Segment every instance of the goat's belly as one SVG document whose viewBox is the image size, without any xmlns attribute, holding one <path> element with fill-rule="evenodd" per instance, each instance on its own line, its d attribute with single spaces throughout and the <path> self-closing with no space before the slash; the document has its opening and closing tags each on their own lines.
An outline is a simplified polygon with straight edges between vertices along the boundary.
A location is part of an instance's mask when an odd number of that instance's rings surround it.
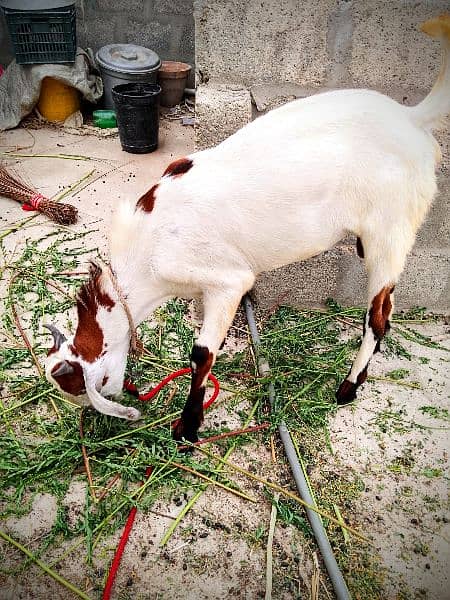
<svg viewBox="0 0 450 600">
<path fill-rule="evenodd" d="M 317 223 L 312 223 L 308 226 L 303 222 L 301 226 L 297 223 L 277 223 L 275 219 L 270 227 L 256 228 L 234 242 L 240 249 L 256 274 L 265 271 L 272 270 L 285 265 L 310 258 L 319 254 L 330 248 L 346 235 L 346 231 L 338 225 L 334 226 Z"/>
</svg>

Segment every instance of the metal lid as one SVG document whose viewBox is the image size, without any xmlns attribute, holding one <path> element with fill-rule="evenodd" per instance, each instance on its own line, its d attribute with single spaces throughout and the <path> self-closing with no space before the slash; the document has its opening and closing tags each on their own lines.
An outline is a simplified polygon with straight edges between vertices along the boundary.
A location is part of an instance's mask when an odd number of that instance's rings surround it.
<svg viewBox="0 0 450 600">
<path fill-rule="evenodd" d="M 144 47 L 131 44 L 110 44 L 99 49 L 96 55 L 96 59 L 99 65 L 112 71 L 124 73 L 146 73 L 154 71 L 160 67 L 161 63 L 159 56 L 153 51 Z"/>
</svg>

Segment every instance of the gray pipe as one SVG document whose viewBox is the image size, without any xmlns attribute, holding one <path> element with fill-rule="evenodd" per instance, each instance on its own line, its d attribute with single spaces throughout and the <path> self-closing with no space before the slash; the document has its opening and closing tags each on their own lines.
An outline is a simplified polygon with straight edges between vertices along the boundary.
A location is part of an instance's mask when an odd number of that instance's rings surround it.
<svg viewBox="0 0 450 600">
<path fill-rule="evenodd" d="M 321 553 L 328 573 L 338 600 L 350 600 L 351 597 L 342 574 L 337 563 L 322 522 L 320 516 L 313 510 L 305 508 L 308 518 Z M 284 446 L 286 455 L 288 459 L 298 491 L 305 502 L 315 506 L 315 502 L 311 495 L 302 469 L 299 462 L 291 436 L 284 422 L 282 420 L 278 427 L 279 434 Z M 259 354 L 260 339 L 256 324 L 252 303 L 248 295 L 245 295 L 243 300 L 250 332 L 257 357 L 259 375 L 270 375 L 270 368 L 268 362 Z M 274 386 L 269 384 L 269 400 L 272 408 L 275 400 Z"/>
</svg>

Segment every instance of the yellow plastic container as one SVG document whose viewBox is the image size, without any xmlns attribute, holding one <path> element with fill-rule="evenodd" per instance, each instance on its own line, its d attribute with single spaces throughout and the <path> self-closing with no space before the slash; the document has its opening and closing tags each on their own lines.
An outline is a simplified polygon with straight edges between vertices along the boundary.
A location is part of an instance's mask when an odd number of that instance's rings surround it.
<svg viewBox="0 0 450 600">
<path fill-rule="evenodd" d="M 41 115 L 49 121 L 54 122 L 64 121 L 68 117 L 75 112 L 80 109 L 80 94 L 76 89 L 58 80 L 49 77 L 45 77 L 42 82 L 39 101 L 37 107 Z"/>
</svg>

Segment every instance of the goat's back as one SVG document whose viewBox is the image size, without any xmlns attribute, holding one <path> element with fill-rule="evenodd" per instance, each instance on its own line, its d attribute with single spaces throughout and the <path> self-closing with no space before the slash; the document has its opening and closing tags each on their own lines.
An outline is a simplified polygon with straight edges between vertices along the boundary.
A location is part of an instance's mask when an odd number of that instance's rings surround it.
<svg viewBox="0 0 450 600">
<path fill-rule="evenodd" d="M 412 229 L 421 221 L 435 191 L 435 140 L 412 122 L 405 107 L 376 92 L 364 90 L 343 90 L 321 94 L 289 103 L 257 119 L 214 148 L 191 155 L 193 167 L 179 177 L 163 177 L 155 192 L 155 203 L 152 212 L 145 215 L 145 244 L 153 257 L 161 252 L 161 262 L 182 263 L 187 248 L 195 248 L 196 261 L 217 264 L 243 261 L 258 272 L 315 255 L 330 247 L 350 231 L 359 234 L 368 217 L 378 222 L 386 222 L 411 213 Z"/>
</svg>

